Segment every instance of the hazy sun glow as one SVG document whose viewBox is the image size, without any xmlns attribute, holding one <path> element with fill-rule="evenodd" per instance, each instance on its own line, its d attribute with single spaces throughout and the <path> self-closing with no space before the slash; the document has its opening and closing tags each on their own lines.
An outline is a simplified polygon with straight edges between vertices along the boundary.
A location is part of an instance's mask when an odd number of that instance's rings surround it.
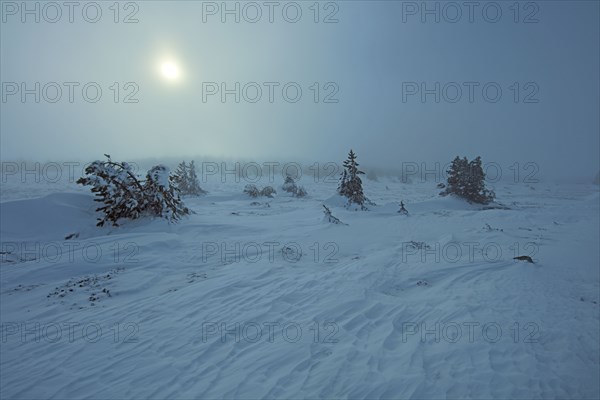
<svg viewBox="0 0 600 400">
<path fill-rule="evenodd" d="M 175 62 L 171 61 L 166 61 L 161 63 L 160 68 L 161 75 L 166 79 L 170 81 L 174 81 L 178 79 L 180 76 L 180 70 L 178 66 Z"/>
</svg>

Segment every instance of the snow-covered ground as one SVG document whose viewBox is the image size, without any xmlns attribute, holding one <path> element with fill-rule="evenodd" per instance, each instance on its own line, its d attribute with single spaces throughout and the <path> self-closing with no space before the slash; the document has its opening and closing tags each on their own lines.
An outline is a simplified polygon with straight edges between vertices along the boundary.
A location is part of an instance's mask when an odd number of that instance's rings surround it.
<svg viewBox="0 0 600 400">
<path fill-rule="evenodd" d="M 599 398 L 599 257 L 600 199 L 598 185 L 497 183 L 495 189 L 499 201 L 511 209 L 482 210 L 457 199 L 440 196 L 433 182 L 404 184 L 392 179 L 364 180 L 365 194 L 378 205 L 367 212 L 352 212 L 339 207 L 333 195 L 336 185 L 302 181 L 310 196 L 299 200 L 279 191 L 275 199 L 251 199 L 241 193 L 245 182 L 209 182 L 202 185 L 210 194 L 185 201 L 196 213 L 173 225 L 161 220 L 139 220 L 117 227 L 96 228 L 93 197 L 85 188 L 34 183 L 2 186 L 0 290 L 1 331 L 0 398 L 586 398 Z M 331 224 L 323 220 L 323 203 L 346 225 Z M 397 214 L 399 200 L 404 200 L 410 216 Z M 513 260 L 518 255 L 531 255 L 535 264 Z"/>
</svg>

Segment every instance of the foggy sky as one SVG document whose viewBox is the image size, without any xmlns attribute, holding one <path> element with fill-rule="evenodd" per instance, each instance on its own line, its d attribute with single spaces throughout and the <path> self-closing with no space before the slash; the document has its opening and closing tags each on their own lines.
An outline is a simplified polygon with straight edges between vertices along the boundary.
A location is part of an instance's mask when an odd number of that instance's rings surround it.
<svg viewBox="0 0 600 400">
<path fill-rule="evenodd" d="M 3 88 L 0 118 L 1 160 L 93 160 L 107 153 L 120 160 L 154 157 L 211 157 L 341 161 L 352 147 L 364 164 L 384 166 L 406 161 L 448 161 L 459 154 L 504 164 L 536 162 L 542 175 L 595 175 L 599 169 L 600 127 L 599 3 L 594 1 L 539 1 L 520 5 L 517 16 L 511 2 L 497 2 L 482 11 L 487 2 L 479 2 L 471 17 L 468 8 L 457 1 L 462 17 L 446 2 L 426 2 L 429 8 L 439 7 L 439 23 L 435 14 L 421 14 L 422 2 L 366 1 L 339 1 L 336 8 L 322 1 L 317 24 L 311 2 L 297 2 L 303 14 L 296 24 L 284 20 L 282 1 L 274 8 L 273 22 L 269 22 L 269 8 L 259 1 L 262 17 L 254 24 L 243 18 L 255 18 L 255 10 L 240 3 L 240 22 L 236 24 L 234 15 L 209 14 L 223 2 L 179 1 L 137 2 L 136 23 L 123 23 L 123 19 L 136 8 L 120 9 L 117 24 L 111 2 L 98 2 L 103 16 L 94 24 L 83 18 L 83 1 L 74 9 L 73 22 L 69 22 L 68 8 L 61 5 L 62 17 L 54 24 L 55 10 L 40 2 L 40 23 L 34 21 L 36 15 L 21 15 L 21 2 L 2 2 L 0 72 Z M 202 90 L 208 81 L 231 88 L 253 82 L 262 87 L 262 98 L 255 104 L 228 94 L 223 104 L 219 94 L 210 97 Z M 35 103 L 35 95 L 8 94 L 14 83 L 33 89 L 36 82 L 62 85 L 62 97 L 55 103 L 47 102 L 40 88 L 40 103 Z M 179 82 L 169 82 L 157 72 L 161 60 L 174 59 L 183 72 Z M 281 87 L 291 82 L 303 89 L 301 99 L 293 104 L 282 97 Z M 91 81 L 103 90 L 97 103 L 85 101 L 80 89 Z M 407 95 L 407 90 L 424 85 L 433 90 L 439 81 L 440 103 L 435 102 L 435 93 Z M 123 103 L 127 81 L 138 87 L 137 103 Z M 324 103 L 323 98 L 337 86 L 336 103 Z M 272 104 L 264 82 L 276 82 Z M 76 82 L 72 104 L 65 82 Z M 319 82 L 319 103 L 314 103 L 312 85 Z M 497 102 L 492 102 L 496 86 L 503 91 Z M 456 86 L 462 88 L 462 96 L 453 104 Z M 287 8 L 289 20 L 295 17 L 296 5 Z M 333 11 L 337 23 L 322 22 Z M 114 81 L 119 85 L 118 101 L 114 103 Z M 487 84 L 489 99 L 485 99 L 481 89 Z M 51 84 L 46 97 L 55 97 Z M 497 9 L 503 14 L 493 22 Z M 468 85 L 474 89 L 471 103 Z M 95 17 L 93 7 L 86 17 Z M 26 3 L 33 9 L 37 2 Z"/>
</svg>

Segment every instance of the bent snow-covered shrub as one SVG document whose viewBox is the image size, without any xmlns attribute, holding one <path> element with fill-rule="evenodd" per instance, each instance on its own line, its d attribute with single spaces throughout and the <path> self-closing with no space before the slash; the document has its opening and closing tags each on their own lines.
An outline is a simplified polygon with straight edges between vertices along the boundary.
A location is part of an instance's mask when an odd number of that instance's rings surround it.
<svg viewBox="0 0 600 400">
<path fill-rule="evenodd" d="M 270 186 L 267 186 L 261 190 L 259 190 L 256 186 L 252 184 L 247 184 L 244 189 L 244 193 L 245 193 L 251 197 L 254 198 L 261 196 L 268 197 L 272 198 L 275 193 L 276 195 L 276 193 L 275 189 Z"/>
<path fill-rule="evenodd" d="M 113 162 L 107 154 L 107 161 L 93 161 L 85 170 L 86 176 L 79 178 L 76 183 L 86 186 L 91 186 L 91 190 L 96 196 L 95 201 L 103 204 L 95 210 L 104 214 L 98 221 L 97 226 L 102 226 L 108 221 L 114 226 L 118 226 L 121 219 L 136 219 L 143 216 L 156 216 L 164 218 L 170 221 L 178 221 L 182 216 L 190 213 L 189 209 L 184 206 L 167 167 L 160 165 L 154 167 L 148 171 L 145 181 L 138 179 L 128 163 Z"/>
</svg>

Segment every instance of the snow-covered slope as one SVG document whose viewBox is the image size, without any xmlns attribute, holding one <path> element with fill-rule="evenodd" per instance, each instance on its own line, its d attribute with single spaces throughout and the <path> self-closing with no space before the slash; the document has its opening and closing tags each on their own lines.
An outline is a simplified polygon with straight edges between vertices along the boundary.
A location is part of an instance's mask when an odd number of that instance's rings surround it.
<svg viewBox="0 0 600 400">
<path fill-rule="evenodd" d="M 599 398 L 599 195 L 597 186 L 507 185 L 495 188 L 499 199 L 511 210 L 483 210 L 453 198 L 440 198 L 431 183 L 408 185 L 383 180 L 365 183 L 365 192 L 377 205 L 367 212 L 350 212 L 335 205 L 335 185 L 306 185 L 310 197 L 299 199 L 281 195 L 273 199 L 251 199 L 241 194 L 243 183 L 208 186 L 209 195 L 185 201 L 197 213 L 172 226 L 161 220 L 138 220 L 117 228 L 96 228 L 91 194 L 59 193 L 39 198 L 4 202 L 0 208 L 2 251 L 0 268 L 1 354 L 0 398 L 535 398 Z M 347 226 L 323 222 L 323 203 Z M 399 200 L 404 200 L 410 216 L 397 214 Z M 517 255 L 532 255 L 534 264 L 512 260 Z"/>
</svg>

